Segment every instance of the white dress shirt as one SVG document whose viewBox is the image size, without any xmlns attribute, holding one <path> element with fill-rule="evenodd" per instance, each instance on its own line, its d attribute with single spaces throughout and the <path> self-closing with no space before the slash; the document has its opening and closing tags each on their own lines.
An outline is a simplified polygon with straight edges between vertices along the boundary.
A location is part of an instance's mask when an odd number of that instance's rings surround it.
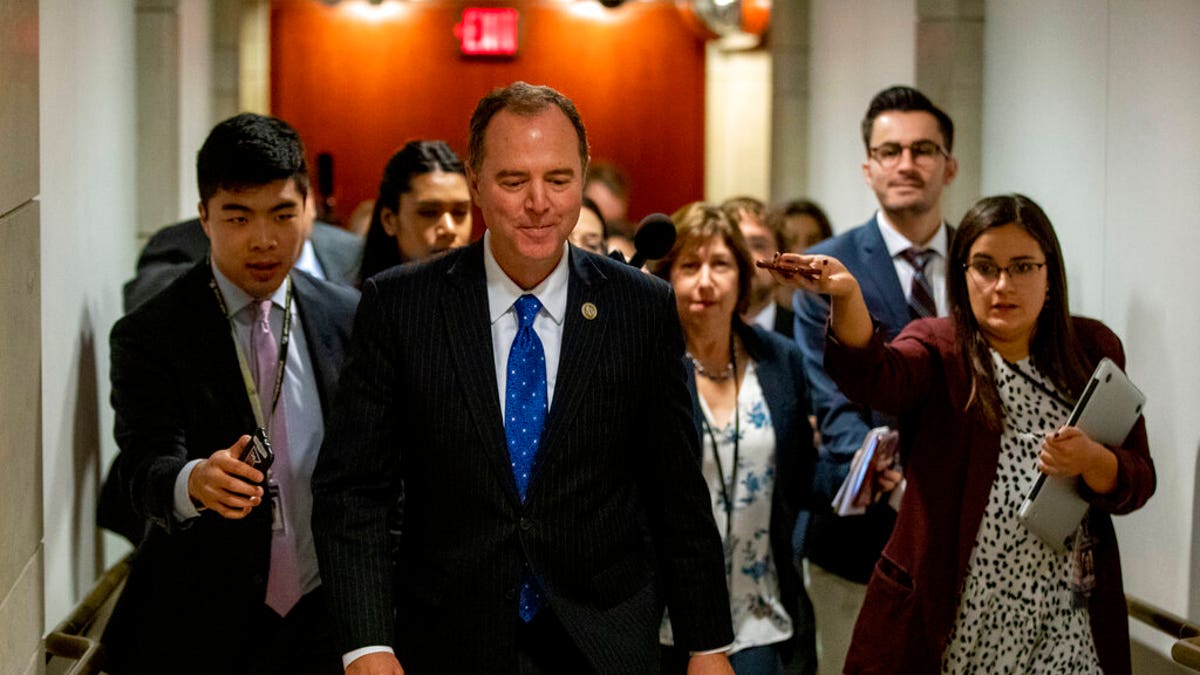
<svg viewBox="0 0 1200 675">
<path fill-rule="evenodd" d="M 751 323 L 760 327 L 768 331 L 774 331 L 777 313 L 777 306 L 773 297 L 769 303 L 756 315 L 752 319 Z"/>
<path fill-rule="evenodd" d="M 490 232 L 485 232 L 483 246 L 493 353 L 499 400 L 503 417 L 506 400 L 507 360 L 520 323 L 514 305 L 522 295 L 533 294 L 543 306 L 535 318 L 533 327 L 542 343 L 545 355 L 547 373 L 547 406 L 552 406 L 561 346 L 567 299 L 569 253 L 567 243 L 563 244 L 563 254 L 551 274 L 533 289 L 524 290 L 504 273 L 492 252 L 490 244 Z"/>
<path fill-rule="evenodd" d="M 314 246 L 310 238 L 305 240 L 301 253 L 294 265 L 294 268 L 306 272 L 315 277 L 322 280 L 326 280 L 327 278 L 319 260 L 316 255 Z"/>
</svg>

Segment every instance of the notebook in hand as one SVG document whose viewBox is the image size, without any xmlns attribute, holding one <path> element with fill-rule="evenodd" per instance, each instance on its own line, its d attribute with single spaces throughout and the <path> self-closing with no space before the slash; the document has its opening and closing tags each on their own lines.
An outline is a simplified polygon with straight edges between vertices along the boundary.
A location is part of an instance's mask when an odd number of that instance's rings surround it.
<svg viewBox="0 0 1200 675">
<path fill-rule="evenodd" d="M 866 512 L 866 508 L 877 499 L 876 485 L 877 466 L 884 465 L 890 468 L 896 468 L 898 460 L 898 432 L 884 426 L 870 430 L 865 438 L 863 444 L 853 458 L 849 472 L 842 484 L 832 503 L 833 510 L 840 516 L 860 515 Z"/>
<path fill-rule="evenodd" d="M 1077 427 L 1095 441 L 1104 445 L 1119 446 L 1125 439 L 1140 416 L 1146 400 L 1144 395 L 1115 363 L 1105 357 L 1098 365 L 1067 421 L 1067 426 Z M 1064 478 L 1050 477 L 1040 472 L 1018 511 L 1018 517 L 1024 526 L 1058 551 L 1065 551 L 1070 538 L 1086 513 L 1088 504 L 1077 492 L 1078 477 Z"/>
</svg>

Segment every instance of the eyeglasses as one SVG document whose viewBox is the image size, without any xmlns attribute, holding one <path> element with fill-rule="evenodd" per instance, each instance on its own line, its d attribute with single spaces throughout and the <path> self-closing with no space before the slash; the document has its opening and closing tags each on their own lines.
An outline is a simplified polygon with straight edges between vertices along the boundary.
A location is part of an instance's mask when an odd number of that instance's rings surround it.
<svg viewBox="0 0 1200 675">
<path fill-rule="evenodd" d="M 934 141 L 926 140 L 921 140 L 908 145 L 903 145 L 895 143 L 886 143 L 870 148 L 870 156 L 885 169 L 891 169 L 899 163 L 905 149 L 909 150 L 913 163 L 927 167 L 933 165 L 938 156 L 949 158 L 949 153 Z"/>
<path fill-rule="evenodd" d="M 1019 261 L 1011 263 L 1007 266 L 1000 266 L 995 263 L 986 261 L 976 261 L 963 266 L 965 270 L 973 274 L 979 283 L 989 285 L 996 283 L 1000 277 L 1001 273 L 1007 273 L 1011 282 L 1017 284 L 1025 282 L 1033 278 L 1047 263 L 1043 262 Z"/>
</svg>

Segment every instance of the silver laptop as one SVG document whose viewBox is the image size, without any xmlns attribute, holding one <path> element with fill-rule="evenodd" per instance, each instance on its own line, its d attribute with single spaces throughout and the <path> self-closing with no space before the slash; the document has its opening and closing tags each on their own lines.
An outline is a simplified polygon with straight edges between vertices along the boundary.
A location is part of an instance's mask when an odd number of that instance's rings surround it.
<svg viewBox="0 0 1200 675">
<path fill-rule="evenodd" d="M 1067 426 L 1074 426 L 1085 432 L 1092 440 L 1105 445 L 1118 446 L 1123 443 L 1133 426 L 1141 415 L 1146 400 L 1144 395 L 1115 363 L 1104 357 L 1095 370 L 1067 421 Z M 1018 511 L 1018 517 L 1025 527 L 1059 552 L 1066 550 L 1072 536 L 1090 506 L 1077 492 L 1078 477 L 1066 478 L 1051 477 L 1040 473 Z"/>
</svg>

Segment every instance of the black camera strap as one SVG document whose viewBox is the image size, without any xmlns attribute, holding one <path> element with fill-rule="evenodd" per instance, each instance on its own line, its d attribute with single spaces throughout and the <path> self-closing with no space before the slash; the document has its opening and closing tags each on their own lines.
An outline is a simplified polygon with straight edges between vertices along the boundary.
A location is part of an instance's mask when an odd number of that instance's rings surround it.
<svg viewBox="0 0 1200 675">
<path fill-rule="evenodd" d="M 260 402 L 260 397 L 236 328 L 234 320 L 222 295 L 214 275 L 209 282 L 222 312 L 227 318 L 230 324 L 231 335 L 237 355 L 245 388 L 258 426 L 269 432 L 270 420 L 277 406 L 281 394 L 290 337 L 292 290 L 290 275 L 286 278 L 285 302 L 281 337 L 278 352 L 278 359 L 271 402 L 270 417 L 264 415 Z"/>
<path fill-rule="evenodd" d="M 1026 372 L 1015 363 L 1004 359 L 1005 364 L 1013 371 L 1033 386 L 1069 412 L 1074 408 L 1074 404 L 1067 400 L 1060 394 L 1044 384 L 1030 374 Z"/>
</svg>

